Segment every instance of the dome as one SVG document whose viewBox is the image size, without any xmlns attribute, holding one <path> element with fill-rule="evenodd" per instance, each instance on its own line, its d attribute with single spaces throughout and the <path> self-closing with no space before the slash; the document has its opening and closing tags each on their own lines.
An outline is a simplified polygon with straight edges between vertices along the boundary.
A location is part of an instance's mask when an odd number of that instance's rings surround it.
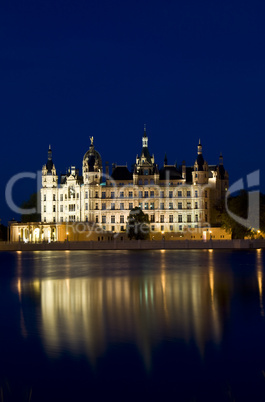
<svg viewBox="0 0 265 402">
<path fill-rule="evenodd" d="M 85 154 L 83 159 L 83 163 L 84 167 L 86 164 L 88 168 L 88 171 L 94 171 L 94 168 L 96 164 L 98 168 L 101 168 L 102 166 L 102 160 L 100 155 L 98 151 L 95 150 L 94 145 L 91 145 L 89 149 Z"/>
</svg>

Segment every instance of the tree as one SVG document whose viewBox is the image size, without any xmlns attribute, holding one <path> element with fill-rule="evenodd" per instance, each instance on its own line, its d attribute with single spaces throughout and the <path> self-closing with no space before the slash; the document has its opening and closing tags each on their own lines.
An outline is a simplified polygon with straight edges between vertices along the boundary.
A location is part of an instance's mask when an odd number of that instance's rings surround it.
<svg viewBox="0 0 265 402">
<path fill-rule="evenodd" d="M 127 233 L 130 240 L 132 239 L 141 240 L 147 239 L 149 236 L 150 230 L 149 223 L 149 219 L 148 215 L 144 213 L 140 207 L 134 207 L 130 212 L 129 217 L 128 215 L 127 229 Z"/>
<path fill-rule="evenodd" d="M 216 208 L 218 220 L 220 221 L 222 229 L 223 228 L 232 235 L 232 239 L 244 239 L 244 237 L 251 235 L 252 227 L 246 227 L 242 225 L 236 221 L 230 216 L 225 207 L 224 203 L 220 203 Z M 229 197 L 227 201 L 228 207 L 229 210 L 238 216 L 245 219 L 247 218 L 248 210 L 248 193 L 243 189 L 237 196 L 233 197 Z"/>
<path fill-rule="evenodd" d="M 30 214 L 22 214 L 21 217 L 21 222 L 25 223 L 28 222 L 40 222 L 41 218 L 41 214 L 37 212 L 38 211 L 37 204 L 38 199 L 37 194 L 38 193 L 33 193 L 30 197 L 28 201 L 23 202 L 23 203 L 21 206 L 22 209 L 30 209 L 35 208 L 36 210 L 36 213 Z"/>
</svg>

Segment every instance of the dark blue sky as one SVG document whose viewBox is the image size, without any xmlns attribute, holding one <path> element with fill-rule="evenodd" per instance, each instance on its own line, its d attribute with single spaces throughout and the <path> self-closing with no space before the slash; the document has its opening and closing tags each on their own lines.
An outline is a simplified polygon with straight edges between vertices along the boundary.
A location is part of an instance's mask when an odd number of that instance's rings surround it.
<svg viewBox="0 0 265 402">
<path fill-rule="evenodd" d="M 155 154 L 156 161 L 161 167 L 166 150 L 169 163 L 181 163 L 184 158 L 189 165 L 194 163 L 199 137 L 202 141 L 204 158 L 211 164 L 218 163 L 219 151 L 223 153 L 225 166 L 230 173 L 230 183 L 257 169 L 261 169 L 261 189 L 265 191 L 264 169 L 265 95 L 265 3 L 261 1 L 146 1 L 89 1 L 13 0 L 2 2 L 0 8 L 0 131 L 1 135 L 0 216 L 4 222 L 17 216 L 6 206 L 4 199 L 5 185 L 11 176 L 22 171 L 36 172 L 46 162 L 48 145 L 52 145 L 53 157 L 58 173 L 65 172 L 66 166 L 76 165 L 81 169 L 82 157 L 90 145 L 89 136 L 93 135 L 96 149 L 100 152 L 104 161 L 132 164 L 140 150 L 144 123 L 147 124 L 150 151 Z M 35 191 L 34 183 L 28 180 L 15 187 L 15 200 L 19 204 Z"/>
</svg>

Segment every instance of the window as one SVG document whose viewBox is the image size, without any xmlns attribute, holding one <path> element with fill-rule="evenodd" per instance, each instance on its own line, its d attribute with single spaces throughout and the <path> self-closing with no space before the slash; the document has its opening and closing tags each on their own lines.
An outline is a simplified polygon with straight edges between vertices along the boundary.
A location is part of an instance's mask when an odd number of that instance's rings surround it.
<svg viewBox="0 0 265 402">
<path fill-rule="evenodd" d="M 120 192 L 120 198 L 124 198 L 124 192 Z"/>
<path fill-rule="evenodd" d="M 163 210 L 164 210 L 164 203 L 160 203 L 160 209 Z"/>
<path fill-rule="evenodd" d="M 139 198 L 142 198 L 143 196 L 143 192 L 141 191 L 139 191 Z"/>
<path fill-rule="evenodd" d="M 120 223 L 124 223 L 124 215 L 120 215 Z"/>
<path fill-rule="evenodd" d="M 154 179 L 150 179 L 150 184 L 153 185 L 154 183 Z"/>
<path fill-rule="evenodd" d="M 114 233 L 115 230 L 115 226 L 112 226 L 111 229 Z"/>
<path fill-rule="evenodd" d="M 77 199 L 79 199 L 79 193 L 77 193 Z"/>
<path fill-rule="evenodd" d="M 60 201 L 63 201 L 63 194 L 60 194 Z"/>
<path fill-rule="evenodd" d="M 95 198 L 98 198 L 98 191 L 96 191 L 95 194 Z"/>
<path fill-rule="evenodd" d="M 67 194 L 65 194 L 65 200 L 67 200 Z"/>
<path fill-rule="evenodd" d="M 132 210 L 133 208 L 133 203 L 129 203 L 129 210 Z"/>
<path fill-rule="evenodd" d="M 178 191 L 178 197 L 182 197 L 182 191 Z"/>
<path fill-rule="evenodd" d="M 88 199 L 88 191 L 86 191 L 85 194 L 85 199 Z"/>
<path fill-rule="evenodd" d="M 102 210 L 106 210 L 106 203 L 102 203 Z"/>
<path fill-rule="evenodd" d="M 111 192 L 111 198 L 114 199 L 115 197 L 115 193 L 113 192 Z"/>
<path fill-rule="evenodd" d="M 170 231 L 173 231 L 173 225 L 170 225 Z"/>
<path fill-rule="evenodd" d="M 205 209 L 209 208 L 208 207 L 208 205 L 206 201 L 205 203 Z"/>
<path fill-rule="evenodd" d="M 142 185 L 142 179 L 139 179 L 138 184 L 141 185 Z"/>
<path fill-rule="evenodd" d="M 72 211 L 70 212 L 75 211 L 75 204 L 70 204 L 69 207 L 69 211 Z"/>
<path fill-rule="evenodd" d="M 88 210 L 88 203 L 85 203 L 85 210 Z"/>
<path fill-rule="evenodd" d="M 190 197 L 191 195 L 191 191 L 188 190 L 187 193 L 187 197 Z"/>
<path fill-rule="evenodd" d="M 148 202 L 147 202 L 143 205 L 145 205 L 144 209 L 147 210 L 148 210 Z"/>
<path fill-rule="evenodd" d="M 144 197 L 147 198 L 148 198 L 148 191 L 145 191 L 144 193 Z"/>
<path fill-rule="evenodd" d="M 46 222 L 46 217 L 44 217 L 44 222 Z"/>
<path fill-rule="evenodd" d="M 145 179 L 144 181 L 144 185 L 148 185 L 148 179 Z"/>
<path fill-rule="evenodd" d="M 103 215 L 102 218 L 102 223 L 106 223 L 106 216 Z"/>
<path fill-rule="evenodd" d="M 105 199 L 106 197 L 106 192 L 102 192 L 102 199 Z"/>
<path fill-rule="evenodd" d="M 57 195 L 53 194 L 53 201 L 56 201 L 56 196 Z"/>
<path fill-rule="evenodd" d="M 54 216 L 53 218 L 53 222 L 55 223 L 56 222 L 56 218 Z"/>
<path fill-rule="evenodd" d="M 133 192 L 131 191 L 129 191 L 129 198 L 133 198 Z"/>
<path fill-rule="evenodd" d="M 191 202 L 188 201 L 187 204 L 187 209 L 191 209 Z"/>
<path fill-rule="evenodd" d="M 191 215 L 189 215 L 191 214 L 187 215 L 187 222 L 190 223 L 191 221 Z"/>
<path fill-rule="evenodd" d="M 44 194 L 44 201 L 46 201 L 46 194 Z"/>
<path fill-rule="evenodd" d="M 195 195 L 196 199 L 198 196 L 198 192 L 199 191 L 195 190 Z"/>
<path fill-rule="evenodd" d="M 207 198 L 208 194 L 207 190 L 205 190 L 205 198 Z"/>
<path fill-rule="evenodd" d="M 150 209 L 154 209 L 154 202 L 151 202 L 150 205 Z"/>
<path fill-rule="evenodd" d="M 161 225 L 161 231 L 164 231 L 164 225 Z"/>
<path fill-rule="evenodd" d="M 95 204 L 95 209 L 98 210 L 98 203 Z"/>
<path fill-rule="evenodd" d="M 173 198 L 173 191 L 169 191 L 169 198 Z"/>
<path fill-rule="evenodd" d="M 115 216 L 112 215 L 111 218 L 111 223 L 115 223 Z"/>
<path fill-rule="evenodd" d="M 60 217 L 60 222 L 63 222 L 63 217 Z"/>
<path fill-rule="evenodd" d="M 178 209 L 182 209 L 182 202 L 178 202 Z"/>
<path fill-rule="evenodd" d="M 124 203 L 120 203 L 120 210 L 124 210 Z"/>
<path fill-rule="evenodd" d="M 182 215 L 178 215 L 178 222 L 181 223 L 182 223 Z"/>
<path fill-rule="evenodd" d="M 60 212 L 63 212 L 63 205 L 60 205 Z"/>
<path fill-rule="evenodd" d="M 153 213 L 150 217 L 150 221 L 153 222 L 155 222 L 155 216 Z"/>
<path fill-rule="evenodd" d="M 154 198 L 154 191 L 150 191 L 150 197 L 153 198 Z"/>
<path fill-rule="evenodd" d="M 195 209 L 198 209 L 198 202 L 195 202 Z"/>
<path fill-rule="evenodd" d="M 155 231 L 155 226 L 153 224 L 151 227 L 151 231 Z"/>
<path fill-rule="evenodd" d="M 56 212 L 56 207 L 57 206 L 53 205 L 53 212 Z"/>
<path fill-rule="evenodd" d="M 173 202 L 169 202 L 169 209 L 173 209 Z"/>
<path fill-rule="evenodd" d="M 164 215 L 160 215 L 160 223 L 164 223 Z"/>
<path fill-rule="evenodd" d="M 164 191 L 160 191 L 160 198 L 164 198 Z"/>
<path fill-rule="evenodd" d="M 206 213 L 205 215 L 205 222 L 207 222 L 208 221 L 208 217 Z"/>
<path fill-rule="evenodd" d="M 96 223 L 100 222 L 98 220 L 98 215 L 96 215 Z"/>
<path fill-rule="evenodd" d="M 172 223 L 173 223 L 173 215 L 169 215 L 169 222 Z"/>
<path fill-rule="evenodd" d="M 198 214 L 196 214 L 195 217 L 195 222 L 198 222 Z"/>
<path fill-rule="evenodd" d="M 115 210 L 115 203 L 111 203 L 111 210 Z"/>
<path fill-rule="evenodd" d="M 139 208 L 143 209 L 142 208 L 142 202 L 139 203 Z"/>
<path fill-rule="evenodd" d="M 182 225 L 179 225 L 179 231 L 182 231 Z"/>
</svg>

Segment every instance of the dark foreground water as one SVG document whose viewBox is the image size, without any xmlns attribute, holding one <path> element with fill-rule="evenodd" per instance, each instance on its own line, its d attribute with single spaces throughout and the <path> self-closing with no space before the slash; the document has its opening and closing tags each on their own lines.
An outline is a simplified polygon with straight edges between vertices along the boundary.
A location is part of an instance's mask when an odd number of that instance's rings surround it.
<svg viewBox="0 0 265 402">
<path fill-rule="evenodd" d="M 265 401 L 265 322 L 263 301 L 264 267 L 264 252 L 260 250 L 246 251 L 112 251 L 30 252 L 0 253 L 0 401 L 121 401 Z"/>
</svg>

